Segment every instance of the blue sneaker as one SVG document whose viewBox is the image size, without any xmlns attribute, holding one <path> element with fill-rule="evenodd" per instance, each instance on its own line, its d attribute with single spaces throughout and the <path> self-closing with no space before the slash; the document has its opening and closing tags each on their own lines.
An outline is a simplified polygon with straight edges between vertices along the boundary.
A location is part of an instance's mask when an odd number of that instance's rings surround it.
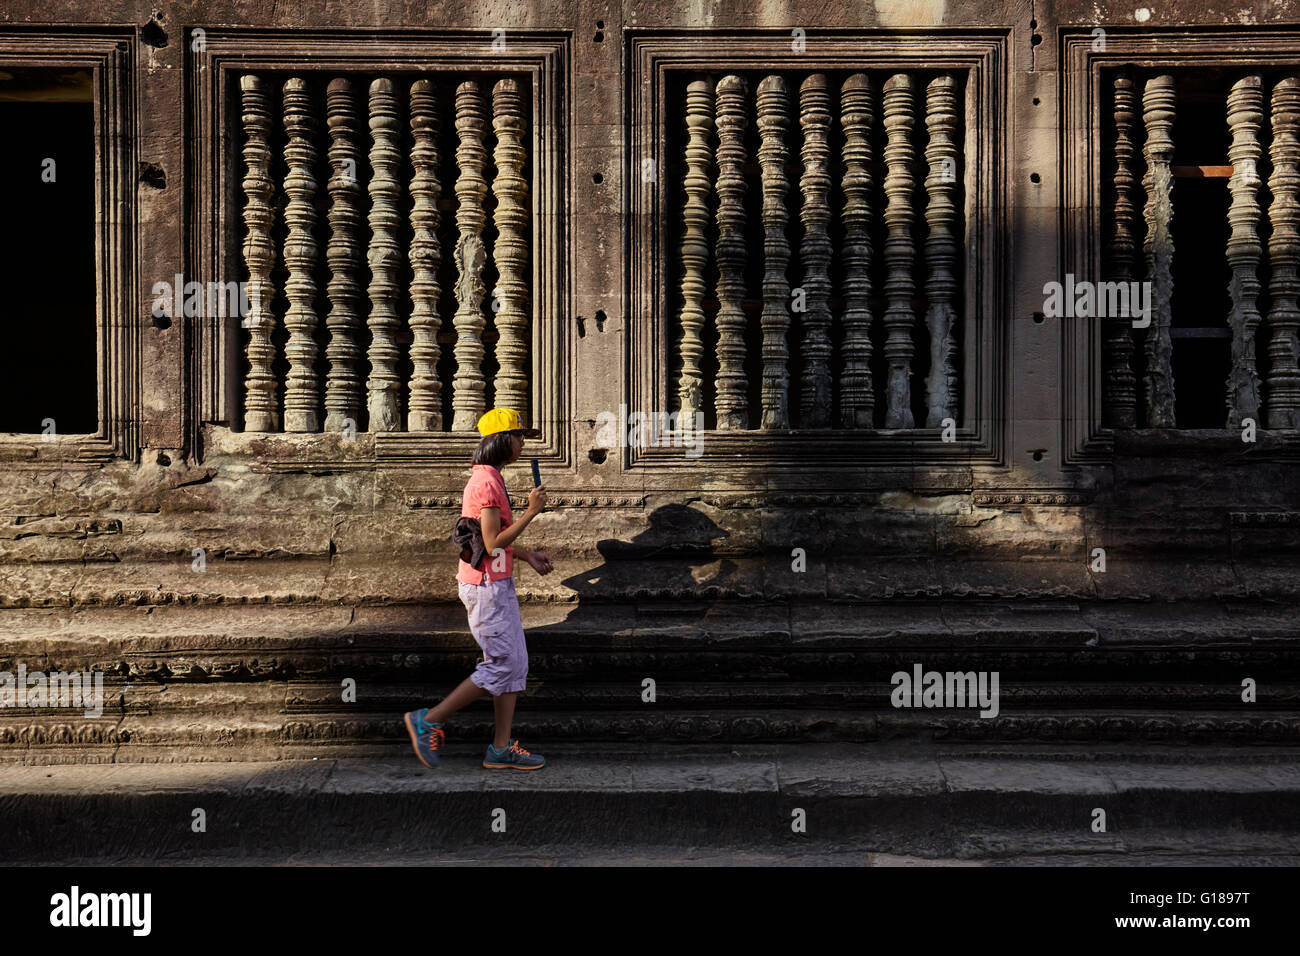
<svg viewBox="0 0 1300 956">
<path fill-rule="evenodd" d="M 423 708 L 404 714 L 404 721 L 410 735 L 413 747 L 418 758 L 430 769 L 439 766 L 439 751 L 443 749 L 445 738 L 442 723 L 430 723 L 425 720 L 428 708 Z"/>
<path fill-rule="evenodd" d="M 517 739 L 511 739 L 508 747 L 500 752 L 493 745 L 489 745 L 482 766 L 489 769 L 509 769 L 532 770 L 540 769 L 545 766 L 545 758 L 539 755 L 534 755 L 520 747 Z"/>
</svg>

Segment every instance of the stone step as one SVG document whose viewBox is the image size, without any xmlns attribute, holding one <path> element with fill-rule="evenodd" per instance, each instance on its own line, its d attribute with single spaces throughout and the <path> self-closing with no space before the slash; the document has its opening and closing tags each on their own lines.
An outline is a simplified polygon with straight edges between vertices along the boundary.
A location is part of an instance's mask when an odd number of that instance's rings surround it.
<svg viewBox="0 0 1300 956">
<path fill-rule="evenodd" d="M 1019 856 L 1160 854 L 1293 859 L 1300 851 L 1300 763 L 1293 748 L 1092 748 L 1085 754 L 1043 747 L 1011 755 L 988 748 L 842 745 L 690 747 L 555 744 L 544 750 L 550 765 L 537 772 L 485 771 L 479 750 L 453 749 L 437 770 L 426 769 L 409 753 L 404 757 L 142 765 L 126 764 L 7 767 L 0 770 L 0 840 L 11 862 L 87 859 L 186 861 L 237 853 L 266 858 L 318 854 L 401 857 L 472 850 L 537 854 L 561 849 L 682 846 L 804 852 L 816 847 L 937 858 L 999 859 Z M 204 811 L 206 832 L 192 831 L 195 809 Z M 1093 832 L 1097 808 L 1105 812 L 1106 832 Z M 806 833 L 791 830 L 799 810 L 806 820 Z M 491 829 L 504 812 L 505 833 Z"/>
<path fill-rule="evenodd" d="M 790 606 L 781 627 L 772 624 L 772 608 L 651 602 L 629 608 L 530 607 L 530 679 L 519 706 L 520 732 L 543 741 L 804 742 L 869 740 L 1287 742 L 1300 736 L 1300 614 L 1278 607 L 1072 605 L 1064 602 Z M 400 713 L 437 700 L 473 669 L 481 653 L 465 629 L 463 608 L 178 607 L 82 612 L 54 609 L 0 610 L 0 671 L 102 671 L 105 715 L 86 719 L 80 709 L 0 710 L 0 762 L 272 759 L 285 755 L 381 755 L 402 747 Z M 891 675 L 922 670 L 999 672 L 999 715 L 991 721 L 977 717 L 978 710 L 893 709 Z M 482 701 L 456 718 L 458 728 L 478 739 L 490 732 L 490 710 Z M 1241 681 L 1249 676 L 1259 683 L 1257 703 L 1241 702 Z M 356 681 L 357 704 L 343 704 L 340 690 L 347 679 Z M 647 676 L 657 685 L 653 704 L 640 699 Z"/>
<path fill-rule="evenodd" d="M 683 746 L 699 743 L 772 743 L 811 745 L 838 742 L 910 741 L 919 745 L 934 742 L 995 742 L 1010 747 L 1053 742 L 1080 750 L 1106 743 L 1288 745 L 1300 738 L 1300 716 L 1291 710 L 1154 712 L 1121 709 L 1004 711 L 997 719 L 983 720 L 971 712 L 896 710 L 873 711 L 821 708 L 650 708 L 615 710 L 542 710 L 525 701 L 516 712 L 514 735 L 536 744 L 660 743 Z M 283 713 L 269 707 L 225 714 L 194 711 L 119 715 L 93 719 L 58 712 L 26 716 L 14 711 L 0 721 L 0 764 L 232 761 L 403 755 L 410 748 L 401 713 L 419 704 L 409 701 L 393 709 Z M 448 721 L 449 739 L 486 744 L 494 732 L 491 706 L 480 700 Z"/>
</svg>

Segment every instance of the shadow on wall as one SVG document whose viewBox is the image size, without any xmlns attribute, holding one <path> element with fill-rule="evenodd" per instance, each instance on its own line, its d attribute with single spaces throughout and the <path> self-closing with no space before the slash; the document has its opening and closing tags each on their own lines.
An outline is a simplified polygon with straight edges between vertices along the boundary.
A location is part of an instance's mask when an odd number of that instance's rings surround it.
<svg viewBox="0 0 1300 956">
<path fill-rule="evenodd" d="M 723 586 L 738 569 L 732 561 L 723 558 L 716 572 L 701 578 L 698 572 L 716 562 L 713 541 L 730 536 L 706 515 L 685 505 L 669 504 L 655 509 L 649 516 L 649 526 L 628 542 L 615 539 L 602 539 L 596 546 L 604 563 L 588 571 L 564 579 L 561 583 L 577 592 L 579 610 L 585 603 L 621 601 L 659 594 L 664 596 L 697 589 L 703 593 L 708 586 Z"/>
<path fill-rule="evenodd" d="M 703 513 L 681 504 L 667 504 L 650 512 L 648 526 L 629 541 L 610 538 L 600 540 L 596 546 L 602 561 L 594 567 L 558 582 L 576 592 L 576 602 L 560 620 L 526 628 L 530 659 L 529 688 L 522 693 L 528 696 L 544 682 L 579 677 L 572 668 L 586 669 L 600 657 L 583 662 L 573 656 L 580 649 L 601 655 L 616 647 L 628 645 L 617 637 L 649 622 L 641 621 L 639 602 L 649 598 L 662 602 L 654 624 L 659 627 L 692 629 L 709 616 L 718 599 L 713 588 L 727 587 L 740 569 L 733 561 L 715 556 L 715 543 L 730 535 Z M 657 641 L 636 642 L 638 651 L 654 655 Z M 538 541 L 538 548 L 545 550 L 545 542 Z"/>
</svg>

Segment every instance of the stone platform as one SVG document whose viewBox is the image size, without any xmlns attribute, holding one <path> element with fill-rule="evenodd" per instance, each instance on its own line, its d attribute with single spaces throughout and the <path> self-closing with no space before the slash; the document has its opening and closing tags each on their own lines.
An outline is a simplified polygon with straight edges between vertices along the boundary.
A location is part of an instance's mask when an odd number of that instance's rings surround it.
<svg viewBox="0 0 1300 956">
<path fill-rule="evenodd" d="M 881 745 L 686 746 L 549 744 L 547 768 L 534 772 L 484 770 L 479 746 L 456 742 L 438 769 L 425 769 L 409 752 L 401 757 L 137 765 L 11 766 L 0 769 L 0 842 L 6 862 L 191 862 L 436 861 L 591 860 L 636 863 L 693 855 L 706 859 L 749 854 L 755 862 L 806 861 L 862 865 L 885 854 L 925 861 L 1042 862 L 1186 860 L 1291 864 L 1300 859 L 1300 761 L 1295 750 L 1267 748 L 1104 747 L 1086 753 L 1069 748 Z M 196 808 L 204 810 L 206 833 L 190 829 Z M 1106 832 L 1091 829 L 1098 807 L 1106 813 Z M 806 833 L 791 831 L 798 810 L 806 816 Z M 492 831 L 504 813 L 505 832 Z"/>
</svg>

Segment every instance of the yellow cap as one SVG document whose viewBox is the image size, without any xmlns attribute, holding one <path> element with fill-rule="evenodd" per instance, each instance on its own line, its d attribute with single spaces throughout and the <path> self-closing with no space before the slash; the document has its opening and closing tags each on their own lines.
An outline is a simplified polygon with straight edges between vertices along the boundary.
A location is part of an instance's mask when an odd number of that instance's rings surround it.
<svg viewBox="0 0 1300 956">
<path fill-rule="evenodd" d="M 507 408 L 495 408 L 485 413 L 478 421 L 477 427 L 481 435 L 485 437 L 495 433 L 511 431 L 520 431 L 528 438 L 539 438 L 541 433 L 538 429 L 526 428 L 517 412 Z"/>
</svg>

